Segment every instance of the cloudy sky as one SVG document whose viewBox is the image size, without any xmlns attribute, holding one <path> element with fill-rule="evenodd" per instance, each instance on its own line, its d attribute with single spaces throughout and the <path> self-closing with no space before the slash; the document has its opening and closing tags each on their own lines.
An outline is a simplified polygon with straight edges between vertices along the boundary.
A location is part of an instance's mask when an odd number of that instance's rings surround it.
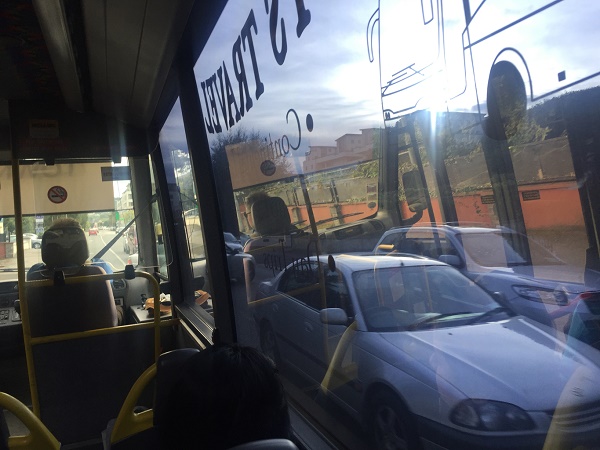
<svg viewBox="0 0 600 450">
<path fill-rule="evenodd" d="M 597 77 L 578 82 L 600 71 L 593 57 L 600 42 L 600 0 L 563 0 L 544 10 L 551 0 L 471 0 L 471 11 L 474 15 L 467 34 L 461 0 L 443 1 L 399 0 L 323 1 L 304 0 L 304 7 L 310 11 L 310 20 L 299 38 L 296 33 L 297 15 L 296 2 L 291 0 L 268 1 L 271 10 L 266 11 L 264 0 L 230 0 L 195 68 L 195 72 L 205 117 L 218 116 L 223 127 L 220 80 L 225 80 L 222 70 L 226 69 L 231 86 L 230 105 L 240 106 L 239 86 L 236 76 L 235 44 L 249 19 L 255 18 L 250 31 L 255 57 L 253 62 L 248 39 L 244 36 L 241 50 L 252 106 L 234 126 L 256 131 L 276 142 L 287 136 L 291 146 L 300 146 L 289 154 L 301 159 L 310 145 L 335 145 L 335 140 L 346 133 L 360 133 L 361 128 L 379 127 L 383 125 L 383 109 L 389 109 L 399 116 L 415 109 L 431 108 L 436 110 L 485 111 L 485 92 L 490 67 L 498 57 L 513 62 L 525 76 L 529 98 L 543 99 L 560 91 L 598 84 Z M 164 127 L 173 137 L 182 135 L 179 120 L 172 120 Z M 278 64 L 275 53 L 282 52 L 282 20 L 285 25 L 287 51 Z M 254 70 L 258 71 L 264 90 L 257 99 Z M 370 35 L 374 53 L 372 63 L 367 50 Z M 211 88 L 200 89 L 212 76 L 216 83 Z M 368 28 L 372 17 L 378 19 L 369 35 Z M 389 95 L 381 99 L 382 85 Z M 273 31 L 276 50 L 272 48 L 271 30 Z M 179 114 L 176 107 L 171 119 L 176 119 Z M 227 99 L 227 85 L 224 81 L 223 91 Z M 215 105 L 215 112 L 211 106 L 211 94 Z M 564 79 L 559 81 L 559 73 L 564 73 Z"/>
<path fill-rule="evenodd" d="M 264 92 L 257 100 L 253 91 L 255 86 L 250 57 L 244 56 L 245 68 L 248 76 L 253 105 L 240 122 L 246 129 L 254 129 L 272 137 L 297 135 L 297 124 L 286 123 L 286 115 L 289 109 L 296 110 L 302 129 L 302 147 L 307 149 L 309 145 L 335 145 L 335 139 L 346 133 L 360 133 L 360 128 L 381 126 L 381 103 L 379 99 L 379 67 L 368 60 L 366 35 L 369 18 L 377 8 L 377 2 L 371 1 L 352 2 L 352 8 L 345 2 L 304 2 L 310 12 L 310 21 L 299 38 L 296 33 L 297 15 L 294 1 L 280 1 L 278 17 L 284 20 L 287 46 L 285 60 L 281 65 L 276 61 L 271 42 L 269 15 L 265 12 L 264 0 L 256 1 L 234 1 L 229 3 L 221 19 L 222 26 L 213 35 L 195 68 L 198 84 L 209 77 L 225 62 L 236 98 L 238 89 L 233 67 L 232 48 L 252 10 L 256 23 L 256 31 L 251 30 L 260 78 L 264 86 Z M 281 22 L 277 21 L 276 38 L 277 48 L 281 49 Z M 314 123 L 312 131 L 307 131 L 306 118 L 309 113 Z"/>
</svg>

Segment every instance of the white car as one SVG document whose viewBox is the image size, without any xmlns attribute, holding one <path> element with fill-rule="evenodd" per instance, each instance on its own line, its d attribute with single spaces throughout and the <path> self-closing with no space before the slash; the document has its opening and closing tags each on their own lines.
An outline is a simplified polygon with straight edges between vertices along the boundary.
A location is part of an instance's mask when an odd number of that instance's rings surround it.
<svg viewBox="0 0 600 450">
<path fill-rule="evenodd" d="M 378 448 L 508 448 L 542 448 L 545 442 L 558 442 L 568 446 L 596 447 L 600 439 L 600 351 L 581 343 L 567 348 L 564 337 L 550 334 L 551 330 L 498 304 L 492 296 L 452 267 L 438 261 L 418 256 L 354 255 L 334 255 L 318 259 L 314 257 L 294 262 L 271 281 L 260 284 L 256 302 L 250 304 L 259 328 L 262 349 L 276 361 L 283 372 L 291 371 L 312 386 L 320 386 L 321 393 L 371 431 Z"/>
<path fill-rule="evenodd" d="M 22 235 L 24 240 L 31 239 L 37 239 L 38 237 L 38 235 L 34 233 L 23 233 Z M 9 242 L 16 242 L 16 235 L 12 234 L 9 237 Z"/>
</svg>

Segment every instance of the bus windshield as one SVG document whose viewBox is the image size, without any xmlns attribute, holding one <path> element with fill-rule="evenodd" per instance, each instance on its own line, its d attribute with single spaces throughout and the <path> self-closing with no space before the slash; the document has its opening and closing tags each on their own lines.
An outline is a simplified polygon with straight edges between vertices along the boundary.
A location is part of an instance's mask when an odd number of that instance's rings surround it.
<svg viewBox="0 0 600 450">
<path fill-rule="evenodd" d="M 163 244 L 158 244 L 161 229 L 155 197 L 149 197 L 141 203 L 134 205 L 134 195 L 128 162 L 125 157 L 118 165 L 108 161 L 60 161 L 48 166 L 42 161 L 23 161 L 20 166 L 20 180 L 22 212 L 22 238 L 26 271 L 39 270 L 44 267 L 43 247 L 52 240 L 46 233 L 57 221 L 67 218 L 74 219 L 84 232 L 88 253 L 87 263 L 101 266 L 108 273 L 123 271 L 126 265 L 130 264 L 141 270 L 145 267 L 162 267 L 164 274 L 169 261 Z M 4 208 L 0 238 L 0 247 L 5 251 L 0 276 L 2 280 L 17 280 L 17 270 L 16 227 L 11 202 L 1 202 Z M 142 232 L 155 242 L 152 258 L 140 259 L 140 241 L 147 240 L 146 236 L 141 236 Z M 11 166 L 3 166 L 3 178 L 7 186 L 11 186 Z M 149 221 L 150 226 L 138 227 L 144 221 Z M 12 191 L 4 193 L 12 196 Z M 137 196 L 139 203 L 143 197 Z"/>
</svg>

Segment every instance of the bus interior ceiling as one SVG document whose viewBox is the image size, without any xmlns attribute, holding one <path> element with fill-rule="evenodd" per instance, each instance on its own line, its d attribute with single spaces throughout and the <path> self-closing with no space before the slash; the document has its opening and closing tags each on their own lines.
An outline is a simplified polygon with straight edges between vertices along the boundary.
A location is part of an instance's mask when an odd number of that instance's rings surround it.
<svg viewBox="0 0 600 450">
<path fill-rule="evenodd" d="M 208 36 L 225 2 L 205 3 L 182 0 L 163 2 L 149 2 L 145 0 L 118 1 L 9 0 L 0 4 L 0 60 L 2 64 L 0 75 L 0 98 L 2 102 L 0 117 L 2 127 L 1 140 L 3 155 L 10 157 L 10 115 L 13 108 L 22 109 L 32 108 L 38 111 L 28 118 L 50 119 L 54 116 L 67 119 L 60 123 L 62 133 L 77 132 L 77 128 L 62 130 L 71 121 L 90 122 L 104 128 L 104 146 L 95 145 L 97 155 L 90 155 L 73 146 L 62 150 L 61 156 L 86 157 L 93 156 L 116 157 L 115 152 L 127 155 L 132 149 L 123 144 L 123 129 L 150 130 L 163 95 L 163 102 L 173 102 L 174 92 L 162 92 L 179 50 L 183 49 L 182 38 L 198 39 L 198 33 Z M 185 37 L 186 25 L 191 15 L 201 18 L 202 30 Z M 51 151 L 45 149 L 39 157 L 46 157 Z M 189 43 L 200 48 L 202 43 Z"/>
</svg>

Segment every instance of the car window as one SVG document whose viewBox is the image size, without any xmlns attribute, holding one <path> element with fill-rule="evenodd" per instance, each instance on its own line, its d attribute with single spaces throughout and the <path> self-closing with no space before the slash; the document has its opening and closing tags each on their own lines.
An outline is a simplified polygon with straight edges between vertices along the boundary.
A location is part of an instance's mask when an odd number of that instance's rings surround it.
<svg viewBox="0 0 600 450">
<path fill-rule="evenodd" d="M 418 254 L 426 257 L 439 258 L 440 255 L 457 255 L 457 251 L 450 241 L 445 236 L 440 236 L 436 239 L 430 238 L 409 238 L 403 239 L 400 243 L 400 251 L 402 252 Z"/>
<path fill-rule="evenodd" d="M 300 263 L 287 268 L 282 278 L 279 286 L 279 290 L 302 302 L 308 306 L 315 309 L 322 309 L 323 307 L 320 296 L 320 289 L 318 283 L 319 282 L 316 265 L 312 263 Z"/>
<path fill-rule="evenodd" d="M 415 232 L 409 230 L 396 233 L 390 233 L 381 240 L 380 245 L 388 246 L 392 245 L 395 252 L 406 253 L 420 255 L 428 257 L 437 258 L 441 255 L 458 255 L 458 252 L 453 244 L 445 235 L 444 231 L 435 231 L 435 237 L 433 231 L 426 232 L 422 230 Z"/>
<path fill-rule="evenodd" d="M 358 271 L 353 274 L 353 280 L 359 303 L 368 327 L 373 331 L 379 330 L 396 331 L 400 328 L 409 327 L 426 317 L 439 315 L 450 316 L 455 314 L 460 318 L 479 314 L 495 308 L 499 306 L 495 300 L 475 283 L 465 277 L 453 268 L 445 266 L 419 266 L 417 267 L 399 267 L 379 269 L 372 271 Z"/>
<path fill-rule="evenodd" d="M 326 271 L 325 276 L 326 304 L 327 308 L 340 308 L 345 310 L 346 314 L 351 318 L 354 314 L 354 313 L 350 298 L 348 289 L 343 277 L 339 271 L 334 272 Z"/>
<path fill-rule="evenodd" d="M 474 234 L 469 233 L 461 236 L 462 243 L 465 251 L 477 264 L 487 267 L 507 267 L 526 264 L 528 258 L 518 253 L 500 233 L 488 233 Z"/>
</svg>

